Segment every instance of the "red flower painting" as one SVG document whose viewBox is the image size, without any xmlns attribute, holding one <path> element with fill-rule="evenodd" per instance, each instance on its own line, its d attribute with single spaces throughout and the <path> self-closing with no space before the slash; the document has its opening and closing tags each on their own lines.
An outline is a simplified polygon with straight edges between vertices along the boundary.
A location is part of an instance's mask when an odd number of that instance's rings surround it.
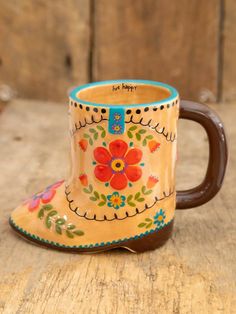
<svg viewBox="0 0 236 314">
<path fill-rule="evenodd" d="M 126 142 L 118 139 L 119 140 L 112 141 L 109 146 L 109 150 L 103 147 L 97 147 L 94 151 L 94 157 L 98 165 L 95 166 L 94 173 L 96 178 L 102 182 L 106 182 L 110 181 L 111 187 L 117 190 L 121 190 L 127 187 L 128 181 L 134 182 L 140 179 L 142 174 L 142 169 L 137 164 L 141 161 L 142 157 L 142 152 L 139 148 L 134 148 L 128 149 L 128 146 Z"/>
</svg>

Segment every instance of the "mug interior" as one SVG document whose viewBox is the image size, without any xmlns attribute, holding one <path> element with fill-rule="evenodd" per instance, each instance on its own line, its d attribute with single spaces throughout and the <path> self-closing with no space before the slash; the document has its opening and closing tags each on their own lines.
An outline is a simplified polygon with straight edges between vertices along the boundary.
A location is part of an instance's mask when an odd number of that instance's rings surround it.
<svg viewBox="0 0 236 314">
<path fill-rule="evenodd" d="M 177 96 L 176 90 L 169 85 L 157 82 L 149 81 L 127 80 L 119 81 L 112 81 L 93 83 L 82 86 L 74 90 L 71 95 L 73 99 L 83 103 L 93 105 L 102 105 L 107 106 L 120 105 L 124 106 L 131 105 L 146 105 L 154 103 L 156 104 L 173 99 Z"/>
</svg>

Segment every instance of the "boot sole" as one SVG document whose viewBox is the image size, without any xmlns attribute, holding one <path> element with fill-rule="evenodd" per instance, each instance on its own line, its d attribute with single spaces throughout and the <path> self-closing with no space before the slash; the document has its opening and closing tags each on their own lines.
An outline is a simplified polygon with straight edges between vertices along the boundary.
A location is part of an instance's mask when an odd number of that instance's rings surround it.
<svg viewBox="0 0 236 314">
<path fill-rule="evenodd" d="M 10 218 L 9 223 L 10 225 L 17 234 L 28 241 L 37 245 L 41 247 L 53 249 L 60 251 L 72 253 L 95 253 L 102 252 L 114 249 L 123 248 L 128 250 L 134 253 L 141 253 L 147 251 L 154 250 L 160 247 L 165 244 L 165 243 L 170 237 L 172 233 L 174 221 L 172 220 L 168 225 L 157 231 L 150 234 L 146 235 L 141 238 L 128 240 L 120 243 L 105 245 L 100 247 L 84 248 L 62 247 L 54 245 L 49 243 L 43 242 L 35 238 L 33 238 L 22 232 L 15 226 Z"/>
</svg>

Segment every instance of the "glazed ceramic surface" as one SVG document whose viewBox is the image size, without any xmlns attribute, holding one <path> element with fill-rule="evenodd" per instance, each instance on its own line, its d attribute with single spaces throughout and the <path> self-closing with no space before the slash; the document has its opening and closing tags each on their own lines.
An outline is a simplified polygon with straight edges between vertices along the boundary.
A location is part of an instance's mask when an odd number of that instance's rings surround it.
<svg viewBox="0 0 236 314">
<path fill-rule="evenodd" d="M 10 222 L 14 229 L 24 236 L 39 243 L 59 248 L 69 249 L 81 251 L 98 250 L 122 246 L 134 251 L 141 251 L 159 246 L 170 236 L 176 205 L 175 176 L 177 133 L 177 123 L 179 115 L 179 97 L 176 89 L 161 83 L 146 81 L 123 80 L 88 84 L 72 91 L 69 101 L 69 105 L 71 152 L 71 172 L 67 179 L 53 184 L 20 205 L 11 215 Z M 140 248 L 131 245 L 138 239 Z M 151 243 L 155 235 L 155 245 Z"/>
</svg>

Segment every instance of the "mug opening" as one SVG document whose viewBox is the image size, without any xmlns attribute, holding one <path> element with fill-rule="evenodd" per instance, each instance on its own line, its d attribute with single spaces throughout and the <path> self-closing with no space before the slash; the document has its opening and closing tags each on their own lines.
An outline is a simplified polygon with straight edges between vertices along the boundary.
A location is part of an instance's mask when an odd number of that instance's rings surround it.
<svg viewBox="0 0 236 314">
<path fill-rule="evenodd" d="M 175 99 L 178 95 L 177 91 L 172 87 L 166 84 L 158 82 L 142 80 L 118 80 L 114 81 L 108 81 L 92 83 L 84 85 L 73 90 L 70 96 L 74 100 L 80 103 L 95 106 L 102 106 L 106 107 L 119 106 L 148 106 L 153 104 L 158 105 Z"/>
</svg>

